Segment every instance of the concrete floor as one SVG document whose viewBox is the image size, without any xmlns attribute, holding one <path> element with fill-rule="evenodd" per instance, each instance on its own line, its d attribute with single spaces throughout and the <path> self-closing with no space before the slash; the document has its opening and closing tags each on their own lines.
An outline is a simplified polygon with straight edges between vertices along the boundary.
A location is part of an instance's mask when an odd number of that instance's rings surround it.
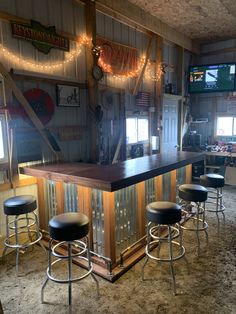
<svg viewBox="0 0 236 314">
<path fill-rule="evenodd" d="M 189 232 L 184 234 L 184 242 L 190 267 L 190 274 L 188 274 L 184 259 L 175 262 L 175 266 L 177 289 L 177 296 L 172 295 L 172 283 L 168 264 L 160 264 L 150 261 L 145 269 L 145 281 L 141 281 L 141 268 L 144 262 L 143 259 L 113 284 L 99 277 L 100 291 L 100 299 L 96 298 L 96 286 L 90 276 L 81 282 L 73 284 L 73 305 L 70 310 L 67 304 L 67 286 L 49 282 L 45 290 L 45 296 L 46 304 L 41 304 L 40 297 L 40 289 L 45 279 L 46 257 L 40 246 L 35 246 L 34 251 L 30 250 L 21 256 L 20 262 L 26 275 L 17 277 L 15 271 L 15 254 L 9 254 L 7 261 L 0 265 L 0 297 L 5 314 L 12 313 L 26 314 L 31 313 L 80 313 L 84 314 L 95 313 L 139 314 L 144 313 L 152 314 L 161 313 L 192 313 L 223 314 L 236 313 L 236 192 L 236 188 L 230 187 L 225 187 L 224 194 L 226 209 L 226 223 L 225 232 L 221 231 L 217 235 L 216 218 L 214 214 L 208 213 L 207 218 L 209 225 L 209 243 L 207 247 L 204 235 L 201 239 L 201 253 L 199 257 L 196 256 L 196 240 L 193 234 Z"/>
</svg>

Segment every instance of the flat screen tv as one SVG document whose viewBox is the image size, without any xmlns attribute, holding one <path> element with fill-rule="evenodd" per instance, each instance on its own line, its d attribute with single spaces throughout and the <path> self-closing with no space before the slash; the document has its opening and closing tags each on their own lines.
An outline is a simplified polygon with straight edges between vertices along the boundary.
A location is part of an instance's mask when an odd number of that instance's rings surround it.
<svg viewBox="0 0 236 314">
<path fill-rule="evenodd" d="M 235 71 L 236 67 L 235 63 L 222 63 L 220 64 L 206 65 L 202 65 L 190 66 L 189 71 L 189 93 L 200 93 L 212 92 L 235 91 Z"/>
</svg>

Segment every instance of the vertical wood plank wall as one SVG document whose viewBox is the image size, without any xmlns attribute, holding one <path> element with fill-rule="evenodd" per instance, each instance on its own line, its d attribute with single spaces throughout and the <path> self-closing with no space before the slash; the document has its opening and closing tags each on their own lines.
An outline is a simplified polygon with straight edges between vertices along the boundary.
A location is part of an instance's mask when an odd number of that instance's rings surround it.
<svg viewBox="0 0 236 314">
<path fill-rule="evenodd" d="M 89 227 L 89 236 L 90 246 L 93 251 L 93 238 L 92 213 L 92 193 L 91 188 L 80 186 L 77 187 L 78 195 L 78 208 L 79 212 L 84 213 L 88 217 L 90 222 Z"/>
<path fill-rule="evenodd" d="M 104 225 L 105 245 L 105 256 L 109 256 L 112 261 L 112 263 L 115 263 L 116 259 L 116 255 L 115 234 L 115 196 L 114 192 L 103 192 L 103 196 L 104 216 Z"/>
<path fill-rule="evenodd" d="M 42 178 L 37 178 L 38 195 L 38 199 L 39 217 L 39 224 L 41 229 L 44 230 L 48 230 L 48 217 L 46 217 L 45 203 L 44 186 L 44 179 Z"/>
<path fill-rule="evenodd" d="M 192 165 L 187 165 L 186 168 L 186 183 L 191 183 L 192 181 Z"/>
<path fill-rule="evenodd" d="M 138 230 L 139 238 L 143 237 L 145 234 L 145 182 L 143 182 L 145 181 L 141 182 L 136 185 L 137 191 L 137 198 L 138 198 L 137 203 L 138 209 L 137 207 L 138 215 Z"/>
</svg>

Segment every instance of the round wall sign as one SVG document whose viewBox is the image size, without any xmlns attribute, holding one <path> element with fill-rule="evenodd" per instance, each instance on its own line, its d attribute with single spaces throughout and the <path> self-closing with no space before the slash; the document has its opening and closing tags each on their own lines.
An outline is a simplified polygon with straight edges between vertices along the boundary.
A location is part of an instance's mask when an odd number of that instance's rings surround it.
<svg viewBox="0 0 236 314">
<path fill-rule="evenodd" d="M 24 95 L 26 99 L 29 103 L 31 107 L 41 122 L 41 123 L 45 125 L 46 124 L 50 121 L 53 115 L 54 111 L 54 103 L 50 95 L 42 89 L 34 88 L 24 92 Z M 25 114 L 25 117 L 27 117 L 27 121 L 29 121 L 29 118 L 27 114 Z"/>
</svg>

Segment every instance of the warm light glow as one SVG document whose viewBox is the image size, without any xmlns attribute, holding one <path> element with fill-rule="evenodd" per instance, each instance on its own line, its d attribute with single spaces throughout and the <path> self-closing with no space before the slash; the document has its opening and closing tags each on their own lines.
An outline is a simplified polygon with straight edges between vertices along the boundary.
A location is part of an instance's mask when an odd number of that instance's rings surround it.
<svg viewBox="0 0 236 314">
<path fill-rule="evenodd" d="M 105 73 L 110 74 L 115 78 L 123 81 L 129 78 L 133 78 L 137 77 L 142 70 L 143 67 L 146 61 L 145 57 L 143 57 L 139 58 L 138 62 L 138 66 L 136 70 L 134 71 L 127 72 L 123 74 L 118 75 L 114 73 L 110 64 L 105 63 L 103 59 L 100 57 L 98 61 L 99 64 Z M 156 71 L 158 73 L 155 73 L 155 62 L 150 62 L 152 61 L 148 60 L 144 74 L 144 79 L 149 80 L 155 81 L 159 81 L 163 73 L 161 64 L 159 64 Z"/>
<path fill-rule="evenodd" d="M 71 62 L 80 55 L 82 46 L 86 46 L 91 47 L 92 51 L 95 56 L 99 57 L 102 50 L 100 46 L 92 46 L 92 40 L 85 35 L 79 37 L 78 41 L 76 43 L 76 48 L 69 52 L 65 52 L 63 61 L 53 63 L 49 62 L 46 63 L 40 62 L 31 61 L 31 59 L 25 59 L 22 57 L 13 53 L 1 44 L 0 45 L 0 53 L 9 61 L 16 64 L 27 67 L 28 70 L 48 71 L 60 68 L 65 65 Z M 130 71 L 123 74 L 118 74 L 114 73 L 111 65 L 107 63 L 100 57 L 98 61 L 99 64 L 105 73 L 110 74 L 114 79 L 118 79 L 120 81 L 125 81 L 131 78 L 136 78 L 141 72 L 143 67 L 146 62 L 145 56 L 141 56 L 138 60 L 138 65 L 136 71 Z M 170 71 L 171 66 L 163 63 L 161 63 L 156 66 L 156 63 L 149 60 L 147 62 L 143 77 L 144 80 L 153 81 L 160 81 L 161 77 L 168 67 Z"/>
<path fill-rule="evenodd" d="M 64 60 L 60 62 L 50 63 L 52 62 L 44 63 L 36 62 L 32 61 L 29 59 L 25 59 L 15 54 L 9 50 L 1 44 L 0 45 L 0 51 L 5 58 L 9 61 L 13 63 L 15 63 L 19 65 L 27 66 L 28 69 L 33 70 L 37 69 L 38 70 L 50 70 L 57 69 L 68 63 L 73 61 L 74 59 L 80 55 L 81 51 L 81 46 L 84 45 L 89 45 L 91 44 L 89 40 L 86 36 L 81 36 L 76 44 L 76 48 L 70 52 L 66 52 L 64 56 Z"/>
</svg>

